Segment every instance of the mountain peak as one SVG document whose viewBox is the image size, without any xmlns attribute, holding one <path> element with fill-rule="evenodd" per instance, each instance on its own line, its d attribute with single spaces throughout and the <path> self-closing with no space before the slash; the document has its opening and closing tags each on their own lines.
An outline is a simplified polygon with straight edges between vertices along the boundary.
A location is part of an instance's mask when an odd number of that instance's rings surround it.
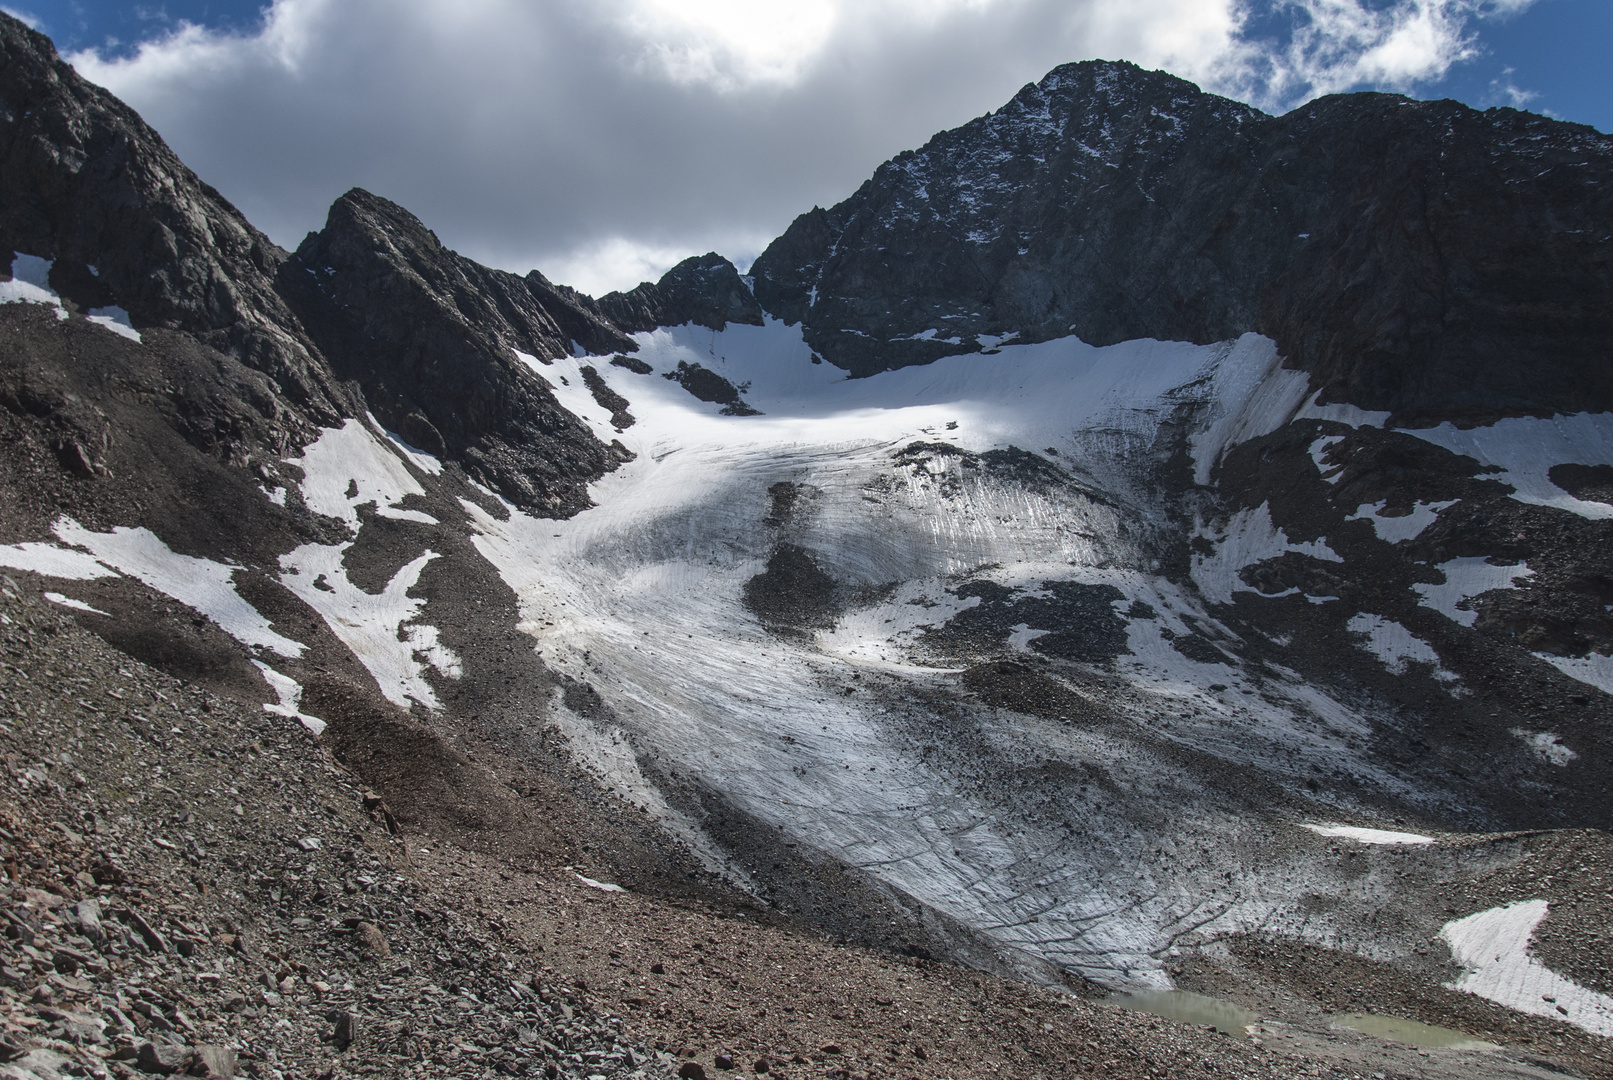
<svg viewBox="0 0 1613 1080">
<path fill-rule="evenodd" d="M 1276 118 L 1167 74 L 1120 62 L 1088 61 L 1059 67 L 998 110 L 892 158 L 846 202 L 803 215 L 758 258 L 752 269 L 757 300 L 781 320 L 803 323 L 808 340 L 823 357 L 859 376 L 976 349 L 983 339 L 1040 340 L 1073 334 L 1094 345 L 1145 337 L 1206 343 L 1253 332 L 1264 333 L 1332 399 L 1419 416 L 1511 407 L 1564 410 L 1613 407 L 1613 374 L 1583 377 L 1585 351 L 1606 358 L 1613 325 L 1604 300 L 1613 284 L 1605 228 L 1613 199 L 1613 141 L 1588 129 L 1514 111 L 1481 113 L 1453 102 L 1421 102 L 1386 94 L 1338 94 Z M 1498 257 L 1513 251 L 1529 270 Z"/>
<path fill-rule="evenodd" d="M 693 323 L 719 331 L 729 323 L 763 325 L 763 311 L 729 260 L 713 251 L 681 261 L 655 283 L 644 282 L 628 293 L 610 293 L 600 299 L 600 308 L 616 325 L 629 332 Z"/>
</svg>

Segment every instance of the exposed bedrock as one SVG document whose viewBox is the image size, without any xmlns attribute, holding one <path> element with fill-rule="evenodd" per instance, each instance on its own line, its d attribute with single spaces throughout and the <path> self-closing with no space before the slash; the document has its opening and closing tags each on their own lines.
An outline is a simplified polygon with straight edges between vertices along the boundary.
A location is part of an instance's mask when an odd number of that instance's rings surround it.
<svg viewBox="0 0 1613 1080">
<path fill-rule="evenodd" d="M 763 311 L 729 260 L 713 252 L 684 260 L 672 268 L 656 283 L 645 282 L 626 293 L 614 292 L 598 299 L 599 310 L 625 332 L 638 332 L 691 323 L 721 331 L 729 322 L 759 326 L 763 324 Z"/>
<path fill-rule="evenodd" d="M 1613 140 L 1593 129 L 1504 108 L 1480 112 L 1451 101 L 1420 102 L 1390 94 L 1327 96 L 1279 118 L 1129 64 L 1093 61 L 1059 67 L 1000 109 L 892 159 L 844 203 L 803 214 L 753 265 L 756 296 L 771 314 L 805 326 L 809 342 L 828 359 L 859 376 L 990 345 L 1002 337 L 1031 342 L 1073 333 L 1096 345 L 1147 337 L 1205 343 L 1260 331 L 1330 399 L 1395 412 L 1402 421 L 1613 407 L 1613 238 Z"/>
<path fill-rule="evenodd" d="M 120 305 L 138 326 L 180 330 L 274 378 L 276 387 L 317 423 L 332 421 L 353 407 L 275 288 L 274 275 L 286 256 L 216 191 L 201 181 L 127 105 L 85 80 L 58 57 L 50 41 L 9 16 L 0 16 L 0 229 L 0 260 L 13 250 L 53 261 L 51 284 L 70 302 L 84 309 Z"/>
<path fill-rule="evenodd" d="M 469 474 L 517 504 L 564 517 L 587 505 L 586 484 L 619 464 L 624 452 L 599 440 L 579 419 L 559 406 L 549 385 L 517 352 L 539 362 L 571 353 L 575 337 L 561 326 L 583 322 L 582 308 L 563 307 L 558 321 L 526 279 L 481 266 L 448 249 L 410 213 L 388 201 L 355 188 L 333 204 L 324 230 L 309 235 L 281 271 L 281 284 L 341 377 L 356 379 L 381 422 L 424 443 L 422 447 L 461 460 Z M 608 324 L 589 320 L 590 344 L 602 350 L 634 347 Z"/>
</svg>

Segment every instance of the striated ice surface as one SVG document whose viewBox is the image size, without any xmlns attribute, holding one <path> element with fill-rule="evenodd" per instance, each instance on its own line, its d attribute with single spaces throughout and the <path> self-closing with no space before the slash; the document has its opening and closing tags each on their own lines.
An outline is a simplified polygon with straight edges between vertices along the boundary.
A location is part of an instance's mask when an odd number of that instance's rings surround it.
<svg viewBox="0 0 1613 1080">
<path fill-rule="evenodd" d="M 1170 988 L 1161 956 L 1215 933 L 1257 926 L 1335 942 L 1349 929 L 1298 896 L 1329 888 L 1285 830 L 1212 782 L 1217 769 L 1252 770 L 1300 786 L 1315 768 L 1351 768 L 1366 786 L 1408 797 L 1403 781 L 1369 764 L 1354 748 L 1370 730 L 1364 718 L 1296 676 L 1250 680 L 1229 650 L 1223 663 L 1184 655 L 1171 641 L 1227 632 L 1202 608 L 1203 598 L 1157 576 L 1149 528 L 1165 527 L 1134 464 L 1184 412 L 1199 418 L 1189 437 L 1195 470 L 1206 475 L 1231 446 L 1278 428 L 1304 403 L 1303 378 L 1282 371 L 1269 341 L 1252 337 L 1212 346 L 1143 341 L 1097 349 L 1072 339 L 1017 345 L 854 380 L 812 358 L 796 327 L 666 328 L 637 336 L 649 376 L 598 364 L 599 375 L 628 400 L 639 423 L 617 436 L 638 456 L 589 488 L 595 506 L 561 522 L 510 511 L 504 520 L 466 500 L 476 546 L 519 597 L 523 628 L 548 666 L 597 690 L 606 720 L 554 711 L 581 762 L 686 837 L 700 810 L 657 789 L 667 773 L 693 779 L 767 834 L 838 860 L 871 881 L 964 923 L 1033 975 L 1057 964 L 1119 986 Z M 959 587 L 981 581 L 1023 597 L 1045 596 L 1048 581 L 1117 589 L 1119 614 L 1138 601 L 1155 615 L 1130 618 L 1094 723 L 1047 721 L 992 708 L 958 707 L 958 667 L 933 649 L 933 632 L 981 601 Z M 745 605 L 745 589 L 782 542 L 804 551 L 835 583 L 839 605 L 822 626 L 789 636 L 770 632 Z M 1288 551 L 1336 562 L 1325 542 L 1291 543 L 1263 507 L 1240 520 L 1220 565 L 1200 569 L 1217 596 L 1231 591 L 1241 566 Z M 680 362 L 705 366 L 737 385 L 762 416 L 726 417 L 665 378 Z M 535 366 L 565 406 L 604 434 L 609 417 L 584 390 L 576 357 Z M 979 455 L 1014 446 L 1068 479 L 1054 485 L 994 471 Z M 1009 648 L 1033 649 L 1051 628 L 1024 621 L 1006 629 Z M 1249 857 L 1231 863 L 1213 854 L 1235 848 Z M 697 838 L 710 863 L 723 855 Z"/>
</svg>

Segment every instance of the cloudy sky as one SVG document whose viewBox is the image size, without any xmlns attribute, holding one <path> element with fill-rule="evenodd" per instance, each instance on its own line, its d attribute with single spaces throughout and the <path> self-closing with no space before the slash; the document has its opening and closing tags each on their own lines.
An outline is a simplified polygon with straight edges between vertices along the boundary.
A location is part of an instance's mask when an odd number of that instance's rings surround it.
<svg viewBox="0 0 1613 1080">
<path fill-rule="evenodd" d="M 359 185 L 407 206 L 461 253 L 516 272 L 532 268 L 596 294 L 656 276 L 682 256 L 717 249 L 743 266 L 800 211 L 846 197 L 883 159 L 997 106 L 1058 63 L 1095 57 L 1133 59 L 1278 113 L 1322 93 L 1366 87 L 1457 98 L 1478 106 L 1515 104 L 1613 131 L 1613 0 L 273 0 L 3 0 L 0 5 L 49 34 L 80 72 L 133 104 L 191 166 L 282 245 L 293 247 L 342 191 Z"/>
</svg>

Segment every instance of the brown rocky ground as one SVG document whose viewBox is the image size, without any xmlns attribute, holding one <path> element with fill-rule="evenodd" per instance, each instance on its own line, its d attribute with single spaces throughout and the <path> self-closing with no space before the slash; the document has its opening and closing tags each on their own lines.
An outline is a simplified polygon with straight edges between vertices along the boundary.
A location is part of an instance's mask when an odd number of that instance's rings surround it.
<svg viewBox="0 0 1613 1080">
<path fill-rule="evenodd" d="M 387 807 L 298 726 L 245 703 L 176 681 L 118 653 L 9 578 L 0 592 L 0 737 L 9 783 L 0 800 L 0 919 L 1 1077 L 24 1080 L 182 1071 L 279 1079 L 354 1076 L 595 1076 L 740 1075 L 860 1077 L 1432 1077 L 1549 1075 L 1519 1054 L 1416 1050 L 1330 1029 L 1324 1017 L 1249 1040 L 935 962 L 835 941 L 720 893 L 668 898 L 611 889 L 530 852 L 462 846 L 449 833 L 402 835 Z M 1609 1075 L 1587 1046 L 1554 1046 L 1554 1070 Z"/>
</svg>

